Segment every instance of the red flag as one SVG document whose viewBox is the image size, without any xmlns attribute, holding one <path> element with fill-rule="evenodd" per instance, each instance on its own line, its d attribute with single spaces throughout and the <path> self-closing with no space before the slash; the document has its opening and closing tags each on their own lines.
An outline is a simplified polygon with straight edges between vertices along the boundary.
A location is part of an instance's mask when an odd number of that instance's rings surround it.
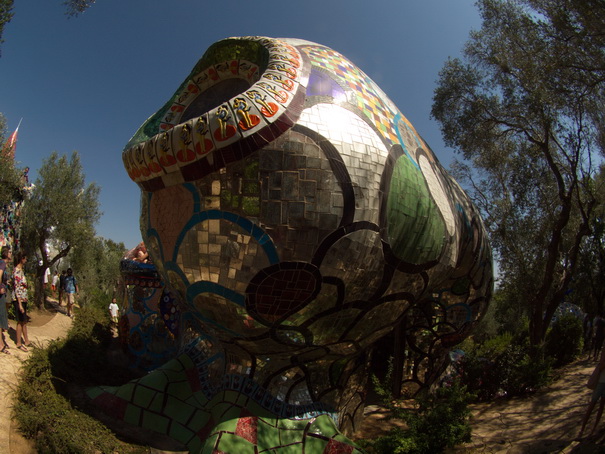
<svg viewBox="0 0 605 454">
<path fill-rule="evenodd" d="M 7 141 L 3 144 L 2 153 L 14 160 L 17 138 L 18 134 L 18 130 L 21 122 L 19 124 L 13 133 L 9 137 Z"/>
</svg>

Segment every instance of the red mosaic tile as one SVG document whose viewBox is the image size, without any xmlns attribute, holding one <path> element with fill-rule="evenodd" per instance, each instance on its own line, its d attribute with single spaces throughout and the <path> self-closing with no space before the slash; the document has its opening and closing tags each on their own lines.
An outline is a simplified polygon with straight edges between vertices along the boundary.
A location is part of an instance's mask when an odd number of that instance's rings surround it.
<svg viewBox="0 0 605 454">
<path fill-rule="evenodd" d="M 252 416 L 244 416 L 239 418 L 236 429 L 235 434 L 236 435 L 246 440 L 255 445 L 257 444 L 257 439 L 258 417 Z"/>
<path fill-rule="evenodd" d="M 324 449 L 323 454 L 350 454 L 353 452 L 354 448 L 352 445 L 341 442 L 331 438 Z"/>
</svg>

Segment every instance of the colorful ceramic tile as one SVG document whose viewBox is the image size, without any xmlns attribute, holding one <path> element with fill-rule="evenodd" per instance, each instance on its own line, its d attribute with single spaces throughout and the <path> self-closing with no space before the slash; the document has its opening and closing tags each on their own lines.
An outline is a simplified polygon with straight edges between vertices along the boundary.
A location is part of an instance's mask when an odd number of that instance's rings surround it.
<svg viewBox="0 0 605 454">
<path fill-rule="evenodd" d="M 482 222 L 468 197 L 440 165 L 431 150 L 384 92 L 361 70 L 336 51 L 304 40 L 245 37 L 225 39 L 211 46 L 168 102 L 137 131 L 122 154 L 127 173 L 142 189 L 141 231 L 164 288 L 148 286 L 142 276 L 129 277 L 133 300 L 124 323 L 127 347 L 141 358 L 153 358 L 157 350 L 174 344 L 170 360 L 139 380 L 120 387 L 91 390 L 93 401 L 115 417 L 130 419 L 172 437 L 196 452 L 318 452 L 337 454 L 362 452 L 348 439 L 362 419 L 370 347 L 406 320 L 406 382 L 418 389 L 430 385 L 451 347 L 465 338 L 487 307 L 493 286 L 491 254 Z"/>
</svg>

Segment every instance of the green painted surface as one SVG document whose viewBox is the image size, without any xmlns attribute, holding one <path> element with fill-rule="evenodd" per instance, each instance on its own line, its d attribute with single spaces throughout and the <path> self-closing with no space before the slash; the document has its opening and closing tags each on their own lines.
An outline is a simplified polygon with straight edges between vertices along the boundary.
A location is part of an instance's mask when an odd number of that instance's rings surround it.
<svg viewBox="0 0 605 454">
<path fill-rule="evenodd" d="M 438 259 L 444 244 L 446 230 L 438 209 L 432 198 L 422 173 L 411 162 L 407 156 L 401 156 L 395 163 L 391 180 L 390 189 L 387 205 L 387 218 L 388 238 L 394 253 L 398 258 L 410 263 L 419 264 Z"/>
</svg>

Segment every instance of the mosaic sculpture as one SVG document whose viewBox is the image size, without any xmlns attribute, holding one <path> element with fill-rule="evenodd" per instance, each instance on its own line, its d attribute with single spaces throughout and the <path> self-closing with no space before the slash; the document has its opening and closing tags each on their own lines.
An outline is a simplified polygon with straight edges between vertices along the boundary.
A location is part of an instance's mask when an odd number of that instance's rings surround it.
<svg viewBox="0 0 605 454">
<path fill-rule="evenodd" d="M 166 288 L 154 264 L 147 259 L 141 260 L 137 255 L 137 251 L 145 246 L 141 244 L 130 250 L 120 263 L 121 279 L 119 292 L 121 301 L 120 306 L 124 308 L 118 324 L 119 338 L 124 351 L 129 355 L 131 368 L 148 371 L 156 368 L 175 356 L 178 350 L 180 310 L 180 305 L 177 300 L 178 296 Z"/>
<path fill-rule="evenodd" d="M 370 347 L 405 318 L 410 320 L 412 343 L 419 359 L 412 372 L 430 371 L 436 358 L 444 357 L 450 346 L 463 339 L 486 308 L 492 288 L 492 256 L 478 214 L 459 186 L 447 175 L 415 129 L 368 76 L 340 54 L 324 46 L 302 40 L 246 37 L 225 39 L 210 47 L 169 101 L 139 129 L 124 149 L 123 158 L 128 174 L 142 189 L 141 232 L 155 266 L 180 303 L 179 355 L 145 377 L 117 388 L 101 387 L 88 392 L 95 402 L 118 420 L 158 431 L 182 443 L 192 452 L 260 453 L 265 452 L 343 453 L 360 452 L 349 439 L 362 417 Z"/>
</svg>

